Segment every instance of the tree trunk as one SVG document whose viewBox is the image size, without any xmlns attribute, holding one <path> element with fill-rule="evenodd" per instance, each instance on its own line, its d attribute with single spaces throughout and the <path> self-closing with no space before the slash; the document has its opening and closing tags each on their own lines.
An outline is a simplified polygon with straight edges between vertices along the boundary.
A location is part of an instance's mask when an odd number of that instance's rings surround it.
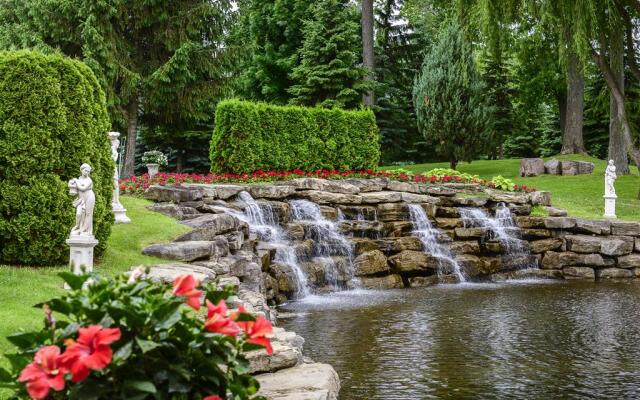
<svg viewBox="0 0 640 400">
<path fill-rule="evenodd" d="M 125 151 L 123 174 L 123 178 L 129 178 L 133 176 L 135 172 L 135 155 L 137 134 L 138 112 L 138 99 L 137 95 L 132 95 L 126 108 L 128 126 L 127 127 L 127 139 Z"/>
<path fill-rule="evenodd" d="M 176 172 L 180 173 L 183 171 L 184 165 L 184 153 L 182 150 L 178 150 L 176 153 Z"/>
<path fill-rule="evenodd" d="M 629 164 L 626 145 L 625 144 L 623 123 L 617 111 L 619 106 L 613 94 L 614 93 L 610 93 L 610 101 L 609 143 L 608 150 L 609 159 L 613 159 L 617 169 L 616 172 L 621 175 L 630 173 Z M 622 29 L 612 29 L 610 40 L 610 62 L 611 72 L 621 93 L 624 97 L 624 41 Z"/>
<path fill-rule="evenodd" d="M 373 27 L 374 23 L 373 6 L 373 0 L 362 0 L 362 10 L 361 23 L 362 27 L 363 61 L 364 67 L 368 70 L 364 80 L 373 81 L 375 68 L 374 59 L 374 31 Z M 363 103 L 367 106 L 372 106 L 374 103 L 374 94 L 372 89 L 366 92 L 363 96 Z"/>
<path fill-rule="evenodd" d="M 450 160 L 450 169 L 451 169 L 455 170 L 457 166 L 458 162 L 458 160 L 454 157 L 453 156 Z"/>
<path fill-rule="evenodd" d="M 560 132 L 563 138 L 564 138 L 566 126 L 567 99 L 567 95 L 565 91 L 561 91 L 556 93 L 556 99 L 558 104 L 559 116 L 559 120 Z"/>
<path fill-rule="evenodd" d="M 569 154 L 586 153 L 583 138 L 583 109 L 584 87 L 584 76 L 582 66 L 575 51 L 572 49 L 573 44 L 568 41 L 569 51 L 567 65 L 567 93 L 565 123 L 563 137 L 562 154 Z"/>
</svg>

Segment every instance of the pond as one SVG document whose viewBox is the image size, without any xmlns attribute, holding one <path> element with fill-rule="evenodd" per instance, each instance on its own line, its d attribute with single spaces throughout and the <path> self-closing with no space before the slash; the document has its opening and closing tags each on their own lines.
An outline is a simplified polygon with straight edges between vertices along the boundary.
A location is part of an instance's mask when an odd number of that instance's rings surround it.
<svg viewBox="0 0 640 400">
<path fill-rule="evenodd" d="M 341 379 L 341 400 L 383 399 L 478 398 L 488 399 L 613 398 L 640 398 L 640 284 L 623 284 L 524 281 L 495 284 L 442 285 L 425 288 L 381 291 L 349 291 L 311 297 L 282 307 L 280 312 L 293 313 L 279 322 L 282 326 L 305 337 L 305 355 L 334 366 Z"/>
</svg>

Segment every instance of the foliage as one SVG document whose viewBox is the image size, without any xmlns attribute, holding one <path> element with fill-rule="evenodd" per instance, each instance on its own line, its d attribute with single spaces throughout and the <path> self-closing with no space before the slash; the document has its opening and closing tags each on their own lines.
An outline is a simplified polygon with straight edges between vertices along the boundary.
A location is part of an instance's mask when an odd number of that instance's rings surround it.
<svg viewBox="0 0 640 400">
<path fill-rule="evenodd" d="M 502 190 L 509 191 L 513 191 L 515 185 L 513 181 L 510 179 L 504 178 L 503 176 L 499 175 L 494 177 L 493 177 L 490 183 L 496 188 Z"/>
<path fill-rule="evenodd" d="M 40 265 L 63 263 L 69 254 L 64 243 L 75 220 L 71 197 L 67 193 L 66 181 L 80 175 L 79 166 L 84 163 L 91 165 L 96 201 L 94 213 L 94 234 L 100 243 L 96 249 L 98 256 L 105 250 L 113 219 L 110 205 L 113 186 L 113 164 L 107 131 L 109 124 L 104 95 L 95 77 L 89 68 L 80 62 L 57 55 L 44 56 L 36 51 L 0 52 L 0 241 L 0 260 L 4 262 Z"/>
<path fill-rule="evenodd" d="M 153 151 L 148 151 L 143 154 L 142 161 L 145 164 L 157 164 L 161 166 L 167 166 L 167 156 L 161 152 L 157 150 L 151 150 Z"/>
<path fill-rule="evenodd" d="M 287 91 L 292 95 L 289 104 L 312 106 L 354 108 L 361 104 L 361 98 L 367 87 L 364 81 L 365 69 L 357 65 L 361 46 L 359 34 L 358 15 L 354 4 L 347 0 L 317 0 L 310 9 L 310 18 L 306 20 L 303 26 L 303 44 L 299 52 L 300 64 L 291 70 L 290 78 L 294 84 Z"/>
<path fill-rule="evenodd" d="M 249 365 L 242 352 L 266 347 L 269 353 L 272 347 L 264 335 L 271 332 L 271 324 L 262 317 L 255 318 L 241 309 L 229 314 L 224 300 L 233 294 L 229 289 L 218 290 L 210 283 L 199 290 L 197 281 L 190 274 L 177 277 L 171 291 L 143 276 L 145 271 L 139 267 L 130 274 L 123 274 L 113 279 L 87 275 L 77 276 L 67 272 L 59 274 L 72 290 L 37 306 L 45 309 L 44 328 L 38 331 L 19 333 L 8 338 L 21 351 L 9 357 L 12 364 L 12 375 L 27 383 L 26 389 L 32 398 L 45 398 L 48 392 L 51 398 L 58 399 L 167 398 L 202 398 L 215 395 L 225 398 L 248 399 L 257 392 L 258 382 L 248 374 Z M 206 318 L 199 313 L 203 293 L 207 303 Z M 48 365 L 38 358 L 48 351 L 52 353 Z M 24 395 L 25 389 L 22 384 L 15 384 L 19 394 Z M 59 321 L 54 317 L 53 311 L 63 317 Z M 53 379 L 61 381 L 52 386 Z"/>
<path fill-rule="evenodd" d="M 427 176 L 435 176 L 440 178 L 446 176 L 457 176 L 464 179 L 469 181 L 476 180 L 480 179 L 478 175 L 474 175 L 462 172 L 448 168 L 435 168 L 421 174 Z"/>
<path fill-rule="evenodd" d="M 216 117 L 216 125 L 211 142 L 211 150 L 210 157 L 213 171 L 220 172 L 250 173 L 257 170 L 292 170 L 297 168 L 308 171 L 319 169 L 364 169 L 376 167 L 379 159 L 379 136 L 373 113 L 367 110 L 347 111 L 336 109 L 308 108 L 292 106 L 278 106 L 234 100 L 229 100 L 220 103 L 217 108 Z"/>
<path fill-rule="evenodd" d="M 454 168 L 459 160 L 471 161 L 486 149 L 492 127 L 491 116 L 494 110 L 488 103 L 484 83 L 476 71 L 470 46 L 463 37 L 461 30 L 455 23 L 451 23 L 442 34 L 437 45 L 426 55 L 421 74 L 415 81 L 413 96 L 419 127 L 428 142 L 434 145 L 439 155 L 450 161 L 451 167 Z"/>
</svg>

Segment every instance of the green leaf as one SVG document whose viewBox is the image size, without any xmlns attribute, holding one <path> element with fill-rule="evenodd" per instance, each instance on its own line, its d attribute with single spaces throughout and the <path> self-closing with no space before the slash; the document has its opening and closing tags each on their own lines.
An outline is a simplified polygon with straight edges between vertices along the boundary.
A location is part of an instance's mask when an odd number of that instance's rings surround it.
<svg viewBox="0 0 640 400">
<path fill-rule="evenodd" d="M 33 307 L 41 309 L 46 303 L 52 311 L 62 313 L 60 314 L 69 315 L 72 311 L 72 306 L 68 302 L 63 300 L 59 298 L 55 298 L 43 303 L 38 303 Z"/>
<path fill-rule="evenodd" d="M 73 336 L 77 333 L 79 329 L 79 325 L 75 323 L 70 323 L 64 328 L 60 334 L 62 338 L 68 338 Z"/>
<path fill-rule="evenodd" d="M 5 354 L 4 356 L 8 359 L 11 365 L 13 371 L 16 373 L 23 370 L 26 365 L 30 364 L 31 359 L 28 355 L 24 354 Z"/>
<path fill-rule="evenodd" d="M 14 379 L 12 375 L 6 369 L 2 368 L 0 368 L 0 384 L 5 383 L 13 383 L 14 381 Z"/>
<path fill-rule="evenodd" d="M 124 383 L 124 387 L 129 390 L 140 392 L 155 394 L 157 390 L 155 386 L 151 381 L 133 380 L 129 380 Z"/>
<path fill-rule="evenodd" d="M 129 358 L 132 353 L 133 343 L 133 341 L 128 341 L 118 349 L 114 352 L 113 359 L 114 362 L 123 361 Z"/>
<path fill-rule="evenodd" d="M 32 349 L 38 345 L 40 341 L 41 337 L 40 332 L 24 332 L 22 333 L 18 333 L 7 336 L 7 340 L 14 345 L 22 350 Z"/>
<path fill-rule="evenodd" d="M 171 327 L 180 320 L 181 316 L 181 312 L 180 307 L 183 303 L 174 302 L 176 303 L 169 303 L 160 308 L 156 311 L 154 316 L 159 320 L 155 327 L 157 331 L 169 329 Z"/>
<path fill-rule="evenodd" d="M 67 283 L 69 287 L 73 290 L 77 290 L 81 289 L 83 285 L 90 276 L 90 275 L 86 274 L 80 275 L 76 275 L 70 272 L 61 272 L 57 275 L 62 278 L 65 283 Z"/>
<path fill-rule="evenodd" d="M 148 352 L 160 346 L 158 343 L 148 340 L 146 340 L 136 337 L 135 340 L 138 345 L 143 353 L 143 354 Z"/>
</svg>

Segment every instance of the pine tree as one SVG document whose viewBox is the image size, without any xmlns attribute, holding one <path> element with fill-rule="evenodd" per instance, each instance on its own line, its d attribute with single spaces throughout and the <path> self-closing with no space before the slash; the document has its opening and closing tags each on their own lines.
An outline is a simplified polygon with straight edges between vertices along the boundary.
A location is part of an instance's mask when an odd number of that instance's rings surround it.
<svg viewBox="0 0 640 400">
<path fill-rule="evenodd" d="M 304 43 L 299 52 L 300 64 L 291 71 L 290 78 L 296 83 L 288 91 L 292 96 L 290 104 L 313 106 L 354 108 L 361 104 L 363 94 L 369 85 L 365 81 L 366 69 L 357 65 L 361 48 L 357 10 L 349 0 L 317 0 L 311 10 L 311 18 L 304 23 Z"/>
<path fill-rule="evenodd" d="M 486 86 L 475 68 L 470 44 L 464 40 L 462 32 L 457 23 L 451 23 L 442 33 L 439 41 L 425 57 L 420 76 L 415 80 L 413 96 L 419 127 L 427 141 L 435 145 L 438 154 L 449 161 L 451 168 L 455 168 L 460 160 L 471 161 L 485 150 L 493 128 L 491 119 L 494 109 L 489 104 L 486 94 Z"/>
</svg>

